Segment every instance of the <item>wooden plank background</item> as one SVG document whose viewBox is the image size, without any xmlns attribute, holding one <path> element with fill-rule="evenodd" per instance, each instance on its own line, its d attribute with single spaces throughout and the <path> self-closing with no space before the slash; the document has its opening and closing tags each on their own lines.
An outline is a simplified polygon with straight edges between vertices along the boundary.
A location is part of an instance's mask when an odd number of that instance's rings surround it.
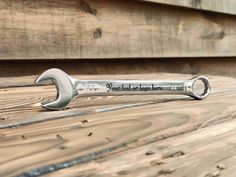
<svg viewBox="0 0 236 177">
<path fill-rule="evenodd" d="M 144 1 L 151 2 L 160 3 L 177 6 L 184 7 L 192 8 L 195 9 L 206 10 L 216 12 L 224 13 L 234 15 L 236 14 L 236 1 L 234 0 L 141 0 Z"/>
<path fill-rule="evenodd" d="M 37 1 L 29 0 L 25 1 L 0 0 L 0 60 L 27 59 L 71 59 L 94 58 L 154 58 L 177 57 L 203 57 L 207 56 L 216 57 L 227 57 L 236 55 L 236 37 L 235 33 L 236 29 L 235 16 L 178 8 L 147 2 L 135 1 L 115 0 L 111 1 L 107 0 L 100 1 L 90 0 L 43 0 Z"/>
<path fill-rule="evenodd" d="M 192 177 L 211 177 L 215 176 L 228 177 L 234 177 L 236 168 L 235 161 L 236 157 L 235 144 L 236 123 L 235 119 L 236 80 L 232 78 L 219 76 L 209 76 L 213 89 L 212 93 L 206 100 L 198 101 L 185 96 L 125 96 L 93 97 L 77 99 L 70 105 L 70 109 L 63 111 L 45 111 L 40 108 L 40 102 L 54 97 L 56 93 L 54 86 L 43 86 L 35 87 L 31 86 L 35 76 L 30 78 L 0 78 L 0 84 L 4 83 L 3 79 L 11 81 L 17 80 L 18 88 L 14 87 L 8 88 L 6 82 L 4 88 L 0 89 L 0 137 L 1 141 L 0 148 L 0 176 L 7 176 L 34 177 L 38 176 L 59 177 L 98 176 L 102 177 L 113 176 L 156 176 L 181 177 L 185 176 Z M 182 80 L 192 77 L 191 75 L 171 74 L 159 74 L 150 75 L 82 76 L 73 77 L 84 79 L 170 79 Z"/>
</svg>

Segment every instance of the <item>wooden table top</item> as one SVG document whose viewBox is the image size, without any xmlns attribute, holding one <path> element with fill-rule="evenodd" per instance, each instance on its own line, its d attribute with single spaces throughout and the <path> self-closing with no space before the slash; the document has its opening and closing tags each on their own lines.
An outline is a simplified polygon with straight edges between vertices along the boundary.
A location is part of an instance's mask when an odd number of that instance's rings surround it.
<svg viewBox="0 0 236 177">
<path fill-rule="evenodd" d="M 52 99 L 56 93 L 55 87 L 49 85 L 36 87 L 32 86 L 35 76 L 28 77 L 7 78 L 0 78 L 0 177 L 11 176 L 33 177 L 37 176 L 58 177 L 100 176 L 104 177 L 119 176 L 141 176 L 196 177 L 214 177 L 218 176 L 231 177 L 236 177 L 236 122 L 235 118 L 236 104 L 236 79 L 222 76 L 208 76 L 213 87 L 212 94 L 204 100 L 200 101 L 194 100 L 186 96 L 163 95 L 147 96 L 119 96 L 79 98 L 72 102 L 69 109 L 62 111 L 46 111 L 40 108 L 40 104 L 43 100 Z M 183 80 L 191 78 L 192 75 L 159 73 L 161 74 L 138 75 L 88 76 L 75 76 L 76 78 L 87 79 L 179 79 Z"/>
</svg>

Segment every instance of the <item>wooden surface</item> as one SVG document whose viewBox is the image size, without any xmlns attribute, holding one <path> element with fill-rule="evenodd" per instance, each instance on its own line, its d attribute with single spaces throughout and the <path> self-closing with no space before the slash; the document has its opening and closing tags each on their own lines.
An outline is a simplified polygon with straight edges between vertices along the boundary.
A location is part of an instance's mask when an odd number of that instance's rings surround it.
<svg viewBox="0 0 236 177">
<path fill-rule="evenodd" d="M 210 11 L 223 13 L 235 15 L 236 13 L 236 1 L 234 0 L 141 0 L 144 1 L 158 3 L 160 3 L 177 6 L 203 10 L 208 10 Z"/>
<path fill-rule="evenodd" d="M 103 176 L 131 176 L 196 177 L 234 177 L 236 169 L 236 146 L 235 142 L 236 124 L 235 116 L 236 104 L 236 80 L 232 78 L 219 76 L 209 76 L 213 89 L 212 94 L 206 99 L 202 101 L 197 101 L 185 96 L 139 96 L 95 97 L 76 99 L 70 105 L 70 109 L 58 112 L 42 110 L 39 106 L 41 101 L 51 99 L 56 94 L 54 86 L 42 86 L 36 87 L 30 86 L 35 77 L 11 78 L 0 78 L 1 87 L 0 92 L 0 177 L 11 176 L 31 177 L 40 176 L 54 177 Z M 74 76 L 83 79 L 138 79 L 187 79 L 193 76 L 187 75 L 158 73 L 149 75 L 87 76 Z"/>
<path fill-rule="evenodd" d="M 176 57 L 223 57 L 236 56 L 236 37 L 235 33 L 236 25 L 234 16 L 182 8 L 176 8 L 155 3 L 139 1 L 115 0 L 111 1 L 107 0 L 100 1 L 90 0 L 44 0 L 36 1 L 30 0 L 24 1 L 0 0 L 0 60 L 29 59 L 71 59 L 94 58 L 153 58 Z"/>
</svg>

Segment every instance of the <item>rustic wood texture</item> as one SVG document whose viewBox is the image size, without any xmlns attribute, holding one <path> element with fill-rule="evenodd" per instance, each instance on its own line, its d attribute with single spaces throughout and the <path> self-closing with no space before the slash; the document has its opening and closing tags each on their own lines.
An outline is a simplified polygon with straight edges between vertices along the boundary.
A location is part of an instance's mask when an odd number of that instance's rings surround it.
<svg viewBox="0 0 236 177">
<path fill-rule="evenodd" d="M 144 58 L 177 57 L 236 56 L 236 37 L 235 33 L 236 29 L 235 17 L 232 16 L 180 8 L 176 8 L 148 2 L 117 0 L 110 1 L 106 0 L 101 1 L 89 0 L 42 0 L 38 1 L 28 0 L 21 1 L 4 0 L 0 0 L 0 60 L 28 59 L 71 59 L 94 58 Z"/>
<path fill-rule="evenodd" d="M 12 87 L 12 82 L 5 83 L 4 88 L 0 89 L 0 168 L 0 177 L 11 176 L 32 177 L 44 175 L 49 177 L 102 176 L 138 176 L 205 177 L 222 176 L 226 177 L 235 176 L 236 163 L 235 159 L 236 155 L 235 139 L 236 127 L 235 113 L 236 107 L 236 80 L 232 78 L 219 76 L 209 76 L 213 89 L 212 94 L 206 99 L 202 101 L 197 101 L 185 96 L 141 96 L 93 97 L 77 99 L 70 105 L 70 109 L 58 112 L 42 110 L 39 106 L 41 101 L 51 99 L 56 94 L 54 86 L 42 86 L 34 87 L 30 85 L 35 77 L 22 78 L 16 82 L 20 87 Z M 190 75 L 172 74 L 159 74 L 150 75 L 86 76 L 75 76 L 73 77 L 84 79 L 171 79 L 181 80 L 190 78 Z M 1 78 L 1 84 L 7 80 L 6 78 Z M 8 78 L 13 82 L 16 78 Z M 28 87 L 23 87 L 24 83 Z"/>
<path fill-rule="evenodd" d="M 160 3 L 177 6 L 184 7 L 192 8 L 196 9 L 214 11 L 212 12 L 217 12 L 229 14 L 235 15 L 236 13 L 236 1 L 234 0 L 141 0 L 144 1 L 151 2 Z"/>
</svg>

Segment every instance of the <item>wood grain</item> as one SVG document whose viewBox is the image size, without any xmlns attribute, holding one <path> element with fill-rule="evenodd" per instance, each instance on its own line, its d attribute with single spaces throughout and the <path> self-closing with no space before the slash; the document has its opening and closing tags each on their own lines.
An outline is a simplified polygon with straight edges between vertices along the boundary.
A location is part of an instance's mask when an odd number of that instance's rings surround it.
<svg viewBox="0 0 236 177">
<path fill-rule="evenodd" d="M 235 15 L 236 13 L 236 2 L 233 0 L 216 0 L 218 1 L 210 0 L 141 0 L 144 1 L 158 3 L 183 7 L 194 8 L 192 9 L 208 10 L 210 11 L 223 13 Z"/>
<path fill-rule="evenodd" d="M 7 0 L 0 0 L 0 37 L 1 41 L 0 46 L 0 60 L 29 59 L 77 59 L 100 58 L 104 59 L 117 58 L 153 58 L 176 57 L 230 57 L 235 56 L 236 40 L 235 31 L 236 25 L 234 16 L 225 15 L 200 11 L 196 11 L 151 3 L 138 1 L 115 0 L 111 1 L 106 0 L 100 1 L 88 0 L 42 0 L 38 1 L 28 0 L 21 1 Z"/>
<path fill-rule="evenodd" d="M 236 107 L 235 101 L 236 97 L 236 79 L 218 76 L 208 76 L 211 81 L 213 89 L 213 94 L 203 101 L 197 101 L 185 96 L 128 96 L 106 97 L 93 97 L 77 99 L 70 105 L 70 109 L 58 112 L 44 111 L 39 107 L 41 101 L 52 98 L 55 94 L 54 86 L 0 88 L 0 156 L 0 176 L 51 176 L 64 176 L 68 177 L 81 176 L 170 176 L 177 177 L 188 176 L 192 177 L 201 176 L 212 176 L 216 174 L 227 177 L 235 175 L 235 138 L 234 134 L 236 129 L 235 113 Z M 82 79 L 136 79 L 189 79 L 191 75 L 169 74 L 163 74 L 119 76 L 73 76 Z M 22 83 L 29 82 L 22 77 Z"/>
</svg>

